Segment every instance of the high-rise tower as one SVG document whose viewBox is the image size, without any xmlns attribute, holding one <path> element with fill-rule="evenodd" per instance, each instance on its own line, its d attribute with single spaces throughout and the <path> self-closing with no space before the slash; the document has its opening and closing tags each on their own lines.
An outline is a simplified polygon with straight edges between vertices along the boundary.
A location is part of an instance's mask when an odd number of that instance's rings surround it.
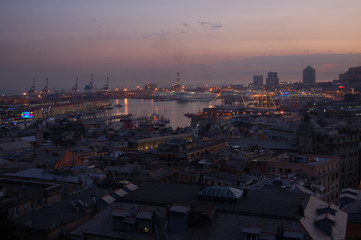
<svg viewBox="0 0 361 240">
<path fill-rule="evenodd" d="M 263 87 L 263 75 L 256 75 L 254 76 L 253 77 L 253 86 L 255 89 L 259 89 Z"/>
<path fill-rule="evenodd" d="M 309 66 L 304 69 L 303 70 L 303 87 L 306 88 L 314 87 L 316 83 L 316 77 L 315 79 L 316 70 L 310 66 Z"/>
<path fill-rule="evenodd" d="M 266 85 L 267 89 L 273 90 L 274 89 L 279 87 L 279 79 L 277 73 L 278 72 L 268 72 L 268 74 L 266 80 Z"/>
</svg>

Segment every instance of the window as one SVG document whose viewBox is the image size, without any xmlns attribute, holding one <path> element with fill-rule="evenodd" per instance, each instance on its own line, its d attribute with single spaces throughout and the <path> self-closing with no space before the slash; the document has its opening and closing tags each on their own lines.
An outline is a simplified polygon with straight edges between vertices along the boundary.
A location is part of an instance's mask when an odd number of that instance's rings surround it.
<svg viewBox="0 0 361 240">
<path fill-rule="evenodd" d="M 20 207 L 18 206 L 13 210 L 15 210 L 15 214 L 13 215 L 18 216 L 20 213 Z"/>
<path fill-rule="evenodd" d="M 259 235 L 247 233 L 244 233 L 244 238 L 242 239 L 247 240 L 258 240 L 259 239 Z"/>
<path fill-rule="evenodd" d="M 29 203 L 25 203 L 24 206 L 24 212 L 27 212 L 29 209 Z"/>
<path fill-rule="evenodd" d="M 14 215 L 14 211 L 16 210 L 12 209 L 9 209 L 8 211 L 8 215 L 9 217 L 13 217 Z"/>
</svg>

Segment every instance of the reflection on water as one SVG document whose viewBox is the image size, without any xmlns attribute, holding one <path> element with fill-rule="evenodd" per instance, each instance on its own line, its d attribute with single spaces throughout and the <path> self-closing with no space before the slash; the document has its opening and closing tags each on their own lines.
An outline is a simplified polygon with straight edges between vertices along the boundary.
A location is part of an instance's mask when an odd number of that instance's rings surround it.
<svg viewBox="0 0 361 240">
<path fill-rule="evenodd" d="M 169 101 L 157 102 L 150 99 L 116 99 L 112 105 L 119 104 L 123 105 L 123 107 L 111 109 L 113 114 L 119 114 L 123 113 L 128 114 L 132 114 L 133 117 L 140 117 L 150 115 L 156 113 L 170 120 L 170 126 L 174 128 L 188 126 L 190 123 L 190 119 L 184 116 L 183 114 L 188 113 L 196 113 L 209 106 L 209 102 L 204 101 L 202 102 L 184 102 L 180 103 L 176 101 Z"/>
<path fill-rule="evenodd" d="M 128 111 L 128 99 L 124 99 L 124 110 L 125 114 L 129 114 Z M 117 100 L 119 100 L 118 98 Z"/>
</svg>

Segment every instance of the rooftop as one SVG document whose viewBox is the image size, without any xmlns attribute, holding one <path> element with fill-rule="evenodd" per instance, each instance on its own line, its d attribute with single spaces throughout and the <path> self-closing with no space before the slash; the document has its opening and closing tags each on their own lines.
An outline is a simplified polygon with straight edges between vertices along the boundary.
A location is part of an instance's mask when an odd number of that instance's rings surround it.
<svg viewBox="0 0 361 240">
<path fill-rule="evenodd" d="M 100 178 L 105 177 L 105 174 L 94 174 L 96 173 L 89 174 L 84 172 L 84 173 L 73 176 L 69 174 L 57 174 L 43 169 L 37 168 L 32 168 L 14 173 L 7 173 L 3 175 L 9 176 L 26 178 L 39 179 L 52 181 L 78 183 L 80 182 L 78 181 L 82 181 L 88 186 L 92 185 L 92 181 L 91 178 L 97 176 L 102 177 Z"/>
<path fill-rule="evenodd" d="M 218 201 L 214 201 L 214 207 L 220 211 L 251 215 L 258 216 L 267 216 L 275 218 L 281 218 L 298 220 L 301 217 L 298 212 L 299 206 L 308 201 L 310 195 L 299 193 L 294 193 L 280 192 L 276 194 L 272 191 L 266 191 L 248 190 L 248 198 L 243 198 L 237 203 Z M 123 197 L 122 201 L 148 204 L 152 204 L 160 206 L 165 206 L 170 203 L 193 206 L 201 206 L 205 204 L 207 205 L 209 201 L 198 198 L 198 194 L 201 190 L 199 185 L 172 184 L 158 183 L 150 183 Z M 266 200 L 268 204 L 264 204 Z"/>
<path fill-rule="evenodd" d="M 43 197 L 46 195 L 50 195 L 56 192 L 62 191 L 62 188 L 57 184 L 47 183 L 32 181 L 28 181 L 13 179 L 4 178 L 0 178 L 0 185 L 5 187 L 6 191 L 5 198 L 0 200 L 0 205 L 6 204 L 7 205 L 12 203 L 27 202 Z"/>
<path fill-rule="evenodd" d="M 270 160 L 270 161 L 275 162 L 281 162 L 279 163 L 285 162 L 289 163 L 291 162 L 297 164 L 302 164 L 318 166 L 318 165 L 322 165 L 325 163 L 333 161 L 337 158 L 333 156 L 315 155 L 304 155 L 286 154 L 282 154 Z"/>
<path fill-rule="evenodd" d="M 27 214 L 16 219 L 16 223 L 23 227 L 28 227 L 34 230 L 46 230 L 50 231 L 54 229 L 59 227 L 61 223 L 66 225 L 79 219 L 87 215 L 93 209 L 94 205 L 94 200 L 98 199 L 103 196 L 109 193 L 111 191 L 107 190 L 94 188 L 95 189 L 87 189 L 75 194 L 68 198 L 62 201 L 45 208 L 42 208 L 34 212 Z M 84 205 L 87 210 L 85 211 L 77 211 L 72 203 L 77 201 L 81 201 Z"/>
<path fill-rule="evenodd" d="M 117 239 L 154 239 L 152 234 L 148 234 L 140 233 L 136 231 L 132 232 L 113 230 L 113 216 L 125 217 L 126 216 L 137 216 L 135 218 L 148 219 L 154 210 L 161 218 L 165 218 L 167 213 L 166 209 L 161 207 L 154 207 L 148 206 L 144 209 L 142 205 L 131 203 L 123 203 L 115 202 L 99 212 L 93 217 L 91 219 L 74 230 L 71 234 L 74 238 L 76 237 L 80 237 L 84 235 L 95 235 L 99 236 L 112 238 Z"/>
</svg>

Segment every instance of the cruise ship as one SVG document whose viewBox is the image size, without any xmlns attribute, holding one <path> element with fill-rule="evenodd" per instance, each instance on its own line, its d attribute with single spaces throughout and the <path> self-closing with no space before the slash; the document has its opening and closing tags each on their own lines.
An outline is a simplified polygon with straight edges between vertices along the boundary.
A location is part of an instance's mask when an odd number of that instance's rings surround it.
<svg viewBox="0 0 361 240">
<path fill-rule="evenodd" d="M 216 94 L 208 92 L 177 92 L 175 98 L 178 102 L 197 101 L 210 101 L 216 97 Z"/>
<path fill-rule="evenodd" d="M 156 101 L 165 101 L 174 100 L 175 98 L 175 91 L 161 91 L 163 92 L 158 92 L 154 93 L 153 98 Z"/>
</svg>

